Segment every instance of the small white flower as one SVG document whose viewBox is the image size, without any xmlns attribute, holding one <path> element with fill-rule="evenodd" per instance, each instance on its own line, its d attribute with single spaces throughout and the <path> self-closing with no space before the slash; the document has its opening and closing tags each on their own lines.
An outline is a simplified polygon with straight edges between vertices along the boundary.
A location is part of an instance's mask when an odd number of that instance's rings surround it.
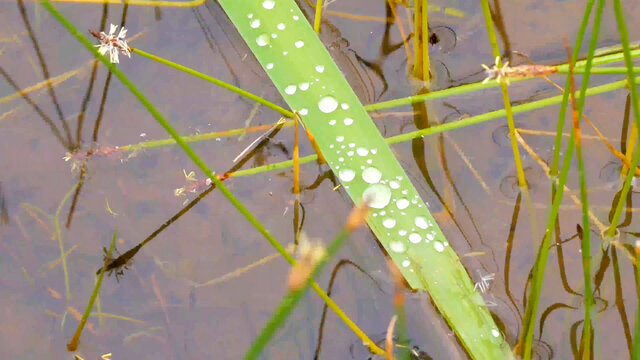
<svg viewBox="0 0 640 360">
<path fill-rule="evenodd" d="M 98 47 L 98 51 L 101 55 L 105 55 L 108 51 L 111 63 L 119 63 L 118 53 L 120 52 L 130 58 L 130 50 L 125 38 L 127 30 L 123 27 L 116 36 L 117 25 L 111 24 L 109 33 L 102 32 L 98 32 L 94 30 L 90 30 L 90 33 L 100 41 L 100 44 L 94 46 Z"/>
</svg>

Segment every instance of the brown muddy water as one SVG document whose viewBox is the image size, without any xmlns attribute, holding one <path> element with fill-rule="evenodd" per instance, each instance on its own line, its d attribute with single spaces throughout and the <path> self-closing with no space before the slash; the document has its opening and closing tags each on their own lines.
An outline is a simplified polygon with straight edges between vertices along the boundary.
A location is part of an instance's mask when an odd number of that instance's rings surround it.
<svg viewBox="0 0 640 360">
<path fill-rule="evenodd" d="M 111 359 L 239 359 L 285 293 L 288 265 L 215 189 L 187 211 L 179 212 L 199 194 L 176 197 L 173 190 L 188 185 L 184 174 L 196 169 L 180 149 L 172 146 L 91 158 L 84 169 L 75 169 L 62 159 L 70 149 L 126 145 L 169 137 L 140 104 L 114 77 L 110 82 L 102 65 L 93 76 L 92 57 L 39 4 L 6 0 L 0 3 L 0 350 L 3 359 L 73 359 L 66 347 L 78 323 L 74 313 L 83 311 L 114 230 L 118 231 L 118 249 L 122 254 L 150 236 L 155 235 L 120 276 L 104 278 L 97 310 L 106 316 L 92 316 L 80 342 L 79 355 L 90 360 L 112 352 Z M 528 277 L 546 220 L 550 183 L 539 163 L 521 147 L 534 205 L 529 207 L 518 193 L 505 119 L 497 120 L 392 146 L 457 253 L 461 258 L 473 279 L 496 274 L 484 298 L 511 347 L 521 332 Z M 131 45 L 224 80 L 282 105 L 283 101 L 217 3 L 209 0 L 197 8 L 128 7 L 125 21 Z M 352 205 L 327 167 L 309 163 L 302 167 L 302 210 L 296 216 L 291 169 L 226 180 L 230 189 L 283 244 L 291 243 L 296 229 L 327 242 L 339 230 Z M 120 68 L 183 135 L 232 129 L 275 122 L 280 116 L 232 93 L 134 54 L 131 59 L 121 57 Z M 415 88 L 405 75 L 407 60 L 397 25 L 326 15 L 321 36 L 364 104 L 411 95 Z M 537 359 L 567 359 L 576 357 L 583 316 L 581 255 L 575 227 L 580 221 L 579 207 L 566 196 L 560 212 L 558 244 L 551 249 L 536 326 L 535 347 Z M 393 312 L 391 283 L 380 246 L 367 229 L 357 231 L 317 281 L 326 288 L 334 271 L 331 296 L 373 340 L 382 341 Z M 565 63 L 564 37 L 572 44 L 583 12 L 583 1 L 496 1 L 492 3 L 502 50 L 526 53 L 537 64 Z M 637 305 L 632 264 L 621 250 L 602 247 L 596 230 L 592 239 L 595 304 L 594 358 L 628 359 Z M 463 19 L 431 11 L 430 22 L 435 38 L 430 50 L 436 90 L 482 80 L 481 64 L 493 62 L 478 0 L 441 1 L 436 5 L 456 8 L 467 14 Z M 263 354 L 265 359 L 370 359 L 360 340 L 329 310 L 323 317 L 323 303 L 315 293 L 308 294 Z M 385 137 L 502 108 L 500 93 L 494 89 L 427 103 L 428 117 L 412 116 L 413 107 L 396 108 L 373 116 Z M 465 359 L 466 355 L 425 295 L 408 294 L 409 333 L 421 359 Z M 592 212 L 606 227 L 613 198 L 619 189 L 619 163 L 600 141 L 586 139 L 584 146 Z M 588 98 L 585 112 L 617 149 L 623 150 L 626 90 Z M 57 2 L 56 7 L 81 30 L 100 29 L 100 22 L 121 24 L 124 6 Z M 253 132 L 243 137 L 220 138 L 192 144 L 199 155 L 218 173 L 234 166 L 233 159 L 259 135 Z M 245 168 L 291 159 L 294 131 L 287 127 L 242 160 Z M 529 130 L 554 131 L 559 107 L 554 106 L 516 116 L 517 126 Z M 327 9 L 355 15 L 386 17 L 385 1 L 332 1 Z M 556 95 L 556 90 L 545 82 L 536 80 L 510 86 L 512 102 L 519 103 Z M 542 160 L 550 162 L 554 138 L 545 133 L 521 135 Z M 632 244 L 639 233 L 633 192 L 619 241 Z M 614 45 L 618 38 L 611 6 L 607 3 L 598 46 Z M 633 41 L 640 32 L 640 4 L 625 2 L 627 21 Z M 67 256 L 70 293 L 67 297 L 57 229 Z M 593 86 L 622 78 L 613 76 L 592 76 Z M 574 168 L 568 184 L 572 194 L 578 194 Z M 304 141 L 300 153 L 312 154 L 312 147 Z M 77 194 L 72 190 L 82 176 L 85 180 Z M 48 77 L 55 80 L 51 89 L 41 83 Z M 299 1 L 306 14 L 313 14 L 309 5 Z M 513 55 L 512 62 L 523 63 L 523 59 Z M 178 213 L 180 218 L 162 227 Z M 405 8 L 397 7 L 405 20 Z M 585 134 L 594 134 L 585 124 Z"/>
</svg>

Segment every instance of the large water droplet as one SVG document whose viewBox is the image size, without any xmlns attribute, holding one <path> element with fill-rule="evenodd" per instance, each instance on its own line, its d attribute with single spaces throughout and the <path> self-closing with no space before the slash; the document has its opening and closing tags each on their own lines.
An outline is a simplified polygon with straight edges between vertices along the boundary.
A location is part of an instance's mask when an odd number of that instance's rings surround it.
<svg viewBox="0 0 640 360">
<path fill-rule="evenodd" d="M 444 250 L 444 246 L 441 242 L 437 241 L 434 242 L 434 247 L 437 252 L 443 252 Z"/>
<path fill-rule="evenodd" d="M 344 169 L 340 169 L 339 173 L 339 177 L 342 181 L 347 182 L 348 182 L 352 181 L 355 177 L 355 171 L 351 169 L 345 168 Z"/>
<path fill-rule="evenodd" d="M 349 118 L 345 118 L 344 120 L 344 124 L 347 126 L 351 126 L 349 125 L 353 124 L 353 119 Z"/>
<path fill-rule="evenodd" d="M 409 200 L 408 200 L 404 198 L 400 198 L 402 199 L 398 199 L 396 203 L 397 208 L 401 210 L 406 209 L 410 204 Z"/>
<path fill-rule="evenodd" d="M 262 47 L 268 45 L 270 40 L 269 37 L 269 35 L 265 34 L 261 34 L 256 38 L 256 42 L 258 46 Z"/>
<path fill-rule="evenodd" d="M 331 96 L 325 96 L 319 100 L 318 105 L 319 109 L 324 113 L 330 113 L 334 111 L 335 111 L 338 106 L 338 101 L 337 103 L 336 99 Z"/>
<path fill-rule="evenodd" d="M 357 154 L 361 156 L 365 156 L 368 155 L 368 150 L 365 148 L 364 148 L 361 147 L 356 150 Z"/>
<path fill-rule="evenodd" d="M 362 177 L 364 181 L 370 184 L 374 184 L 379 182 L 382 176 L 381 172 L 376 168 L 374 167 L 367 167 L 362 173 Z"/>
<path fill-rule="evenodd" d="M 290 85 L 286 87 L 284 91 L 285 91 L 286 94 L 291 95 L 295 94 L 296 90 L 296 86 L 294 85 Z"/>
<path fill-rule="evenodd" d="M 269 10 L 274 8 L 275 4 L 275 0 L 264 0 L 262 3 L 262 5 L 264 8 Z"/>
<path fill-rule="evenodd" d="M 393 228 L 396 224 L 396 220 L 392 218 L 385 218 L 382 223 L 384 227 L 389 229 Z"/>
<path fill-rule="evenodd" d="M 300 48 L 304 46 L 304 42 L 301 40 L 297 41 L 294 44 L 296 48 Z"/>
<path fill-rule="evenodd" d="M 391 241 L 389 244 L 390 250 L 397 253 L 403 253 L 406 251 L 406 247 L 403 242 L 397 241 Z"/>
<path fill-rule="evenodd" d="M 381 184 L 374 184 L 365 189 L 362 196 L 367 205 L 372 208 L 381 209 L 388 205 L 391 198 L 391 192 L 389 188 L 385 185 Z"/>
<path fill-rule="evenodd" d="M 415 225 L 420 228 L 423 229 L 427 229 L 429 226 L 426 218 L 421 216 L 417 216 L 414 220 Z"/>
<path fill-rule="evenodd" d="M 422 238 L 419 234 L 415 233 L 411 233 L 409 236 L 409 241 L 412 243 L 416 244 L 420 242 L 421 242 Z"/>
</svg>

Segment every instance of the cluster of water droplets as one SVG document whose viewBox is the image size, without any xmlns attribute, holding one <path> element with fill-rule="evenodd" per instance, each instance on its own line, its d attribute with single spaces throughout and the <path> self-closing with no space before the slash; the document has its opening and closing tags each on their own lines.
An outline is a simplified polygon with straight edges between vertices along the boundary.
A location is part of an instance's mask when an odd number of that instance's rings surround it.
<svg viewBox="0 0 640 360">
<path fill-rule="evenodd" d="M 337 174 L 344 188 L 348 191 L 362 191 L 361 196 L 371 209 L 373 217 L 380 217 L 383 229 L 392 240 L 388 247 L 390 252 L 401 260 L 400 265 L 413 273 L 408 249 L 429 244 L 436 252 L 444 252 L 449 243 L 437 239 L 437 228 L 431 219 L 421 216 L 415 216 L 412 223 L 406 221 L 407 213 L 413 213 L 412 207 L 421 207 L 425 206 L 416 191 L 408 192 L 412 187 L 408 179 L 398 176 L 388 179 L 376 165 L 377 148 L 349 141 L 339 130 L 353 125 L 355 121 L 350 115 L 348 101 L 341 101 L 330 91 L 325 91 L 324 78 L 329 72 L 323 64 L 311 63 L 313 77 L 304 82 L 285 84 L 282 89 L 285 97 L 297 97 L 312 87 L 325 95 L 317 97 L 316 107 L 297 109 L 300 115 L 305 116 L 312 112 L 322 114 L 335 136 L 335 140 L 328 148 L 338 156 L 330 164 Z M 272 41 L 284 41 L 285 35 L 278 40 L 278 33 L 288 28 L 285 23 L 278 23 L 274 29 L 265 30 L 261 20 L 248 13 L 249 26 L 259 32 L 255 41 L 258 46 L 272 48 Z M 295 54 L 305 50 L 305 42 L 300 39 L 294 39 L 283 48 L 282 55 Z M 262 0 L 262 5 L 267 11 L 277 7 L 276 0 Z M 274 70 L 274 63 L 267 63 L 264 67 L 268 70 Z M 292 21 L 299 21 L 299 16 L 291 13 Z M 357 182 L 357 187 L 349 188 Z M 306 59 L 303 55 L 298 59 Z"/>
</svg>

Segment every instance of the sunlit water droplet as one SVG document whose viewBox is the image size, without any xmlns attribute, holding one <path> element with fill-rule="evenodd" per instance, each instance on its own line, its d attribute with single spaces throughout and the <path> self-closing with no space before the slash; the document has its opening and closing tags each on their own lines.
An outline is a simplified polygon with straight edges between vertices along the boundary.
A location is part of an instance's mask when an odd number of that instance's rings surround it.
<svg viewBox="0 0 640 360">
<path fill-rule="evenodd" d="M 444 250 L 444 246 L 441 242 L 437 241 L 435 242 L 434 243 L 434 249 L 439 252 L 443 252 Z"/>
<path fill-rule="evenodd" d="M 402 199 L 398 199 L 396 203 L 397 208 L 401 210 L 406 209 L 410 204 L 409 200 L 408 200 L 404 198 L 400 198 Z"/>
<path fill-rule="evenodd" d="M 247 15 L 249 19 L 253 18 L 254 15 L 251 13 L 250 13 Z"/>
<path fill-rule="evenodd" d="M 268 35 L 266 34 L 261 34 L 256 38 L 256 42 L 258 46 L 262 47 L 268 45 L 270 40 Z"/>
<path fill-rule="evenodd" d="M 364 181 L 370 184 L 374 184 L 379 182 L 382 176 L 382 174 L 377 168 L 373 167 L 367 167 L 362 173 L 362 177 Z"/>
<path fill-rule="evenodd" d="M 319 100 L 318 105 L 319 109 L 324 113 L 330 113 L 336 110 L 338 103 L 336 99 L 331 96 L 325 96 Z"/>
<path fill-rule="evenodd" d="M 416 244 L 421 242 L 422 238 L 419 234 L 415 233 L 411 233 L 409 236 L 409 241 L 412 243 Z"/>
<path fill-rule="evenodd" d="M 369 153 L 367 149 L 361 147 L 356 150 L 357 154 L 361 156 L 365 156 Z"/>
<path fill-rule="evenodd" d="M 382 223 L 384 227 L 389 229 L 393 228 L 396 224 L 396 220 L 392 218 L 385 218 Z"/>
<path fill-rule="evenodd" d="M 501 336 L 500 335 L 500 332 L 496 329 L 492 329 L 491 332 L 492 336 L 497 337 Z"/>
<path fill-rule="evenodd" d="M 427 229 L 429 226 L 426 218 L 421 216 L 417 216 L 414 220 L 415 225 L 420 228 L 423 229 Z"/>
<path fill-rule="evenodd" d="M 316 67 L 315 65 L 315 70 L 320 73 L 322 73 L 324 70 L 324 66 L 322 65 L 317 65 Z"/>
<path fill-rule="evenodd" d="M 308 90 L 309 86 L 309 83 L 307 82 L 303 82 L 298 85 L 298 86 L 301 91 L 305 91 Z"/>
<path fill-rule="evenodd" d="M 344 136 L 337 136 L 336 139 L 337 142 L 341 142 L 344 141 Z"/>
<path fill-rule="evenodd" d="M 296 48 L 302 48 L 304 46 L 304 42 L 300 40 L 298 42 L 297 40 L 294 44 Z"/>
<path fill-rule="evenodd" d="M 291 18 L 294 18 L 292 19 L 296 21 L 299 20 L 299 17 L 296 15 L 295 15 Z"/>
<path fill-rule="evenodd" d="M 349 105 L 345 103 L 343 103 L 342 102 L 341 107 L 343 110 L 347 110 L 349 109 Z"/>
<path fill-rule="evenodd" d="M 253 29 L 260 27 L 261 23 L 259 19 L 255 19 L 253 20 L 252 20 L 250 24 L 251 28 L 255 28 Z"/>
<path fill-rule="evenodd" d="M 379 209 L 383 208 L 389 204 L 391 197 L 391 192 L 389 188 L 385 185 L 381 184 L 373 184 L 364 190 L 362 197 L 369 207 Z"/>
<path fill-rule="evenodd" d="M 355 171 L 351 169 L 345 168 L 344 169 L 340 169 L 339 174 L 340 181 L 341 180 L 345 182 L 349 182 L 352 181 L 355 177 Z"/>
<path fill-rule="evenodd" d="M 389 184 L 389 186 L 393 189 L 398 189 L 400 186 L 398 182 L 394 181 L 390 181 Z M 372 152 L 373 154 L 373 149 Z"/>
<path fill-rule="evenodd" d="M 269 63 L 266 65 L 266 69 L 271 70 L 269 69 L 273 69 L 274 65 L 273 63 Z"/>
<path fill-rule="evenodd" d="M 284 30 L 285 28 L 285 24 L 281 23 L 280 22 L 277 26 L 277 29 L 280 30 Z"/>
<path fill-rule="evenodd" d="M 303 115 L 304 116 L 308 114 L 308 109 L 304 108 L 299 111 L 300 115 Z"/>
<path fill-rule="evenodd" d="M 345 118 L 344 120 L 344 124 L 347 126 L 351 126 L 349 125 L 353 124 L 353 119 L 349 118 Z"/>
<path fill-rule="evenodd" d="M 403 260 L 401 264 L 403 268 L 404 266 L 405 268 L 410 266 L 410 261 L 408 260 Z"/>
<path fill-rule="evenodd" d="M 391 241 L 389 244 L 390 250 L 396 253 L 403 253 L 406 251 L 406 247 L 402 242 L 398 241 Z"/>
<path fill-rule="evenodd" d="M 275 0 L 264 0 L 262 3 L 262 5 L 264 8 L 269 10 L 274 8 L 275 4 Z"/>
<path fill-rule="evenodd" d="M 336 124 L 336 120 L 334 119 L 333 119 L 329 121 L 329 125 L 333 125 L 332 126 Z"/>
<path fill-rule="evenodd" d="M 285 91 L 286 94 L 291 95 L 295 94 L 296 90 L 296 86 L 294 85 L 290 85 L 286 87 L 284 91 Z"/>
</svg>

